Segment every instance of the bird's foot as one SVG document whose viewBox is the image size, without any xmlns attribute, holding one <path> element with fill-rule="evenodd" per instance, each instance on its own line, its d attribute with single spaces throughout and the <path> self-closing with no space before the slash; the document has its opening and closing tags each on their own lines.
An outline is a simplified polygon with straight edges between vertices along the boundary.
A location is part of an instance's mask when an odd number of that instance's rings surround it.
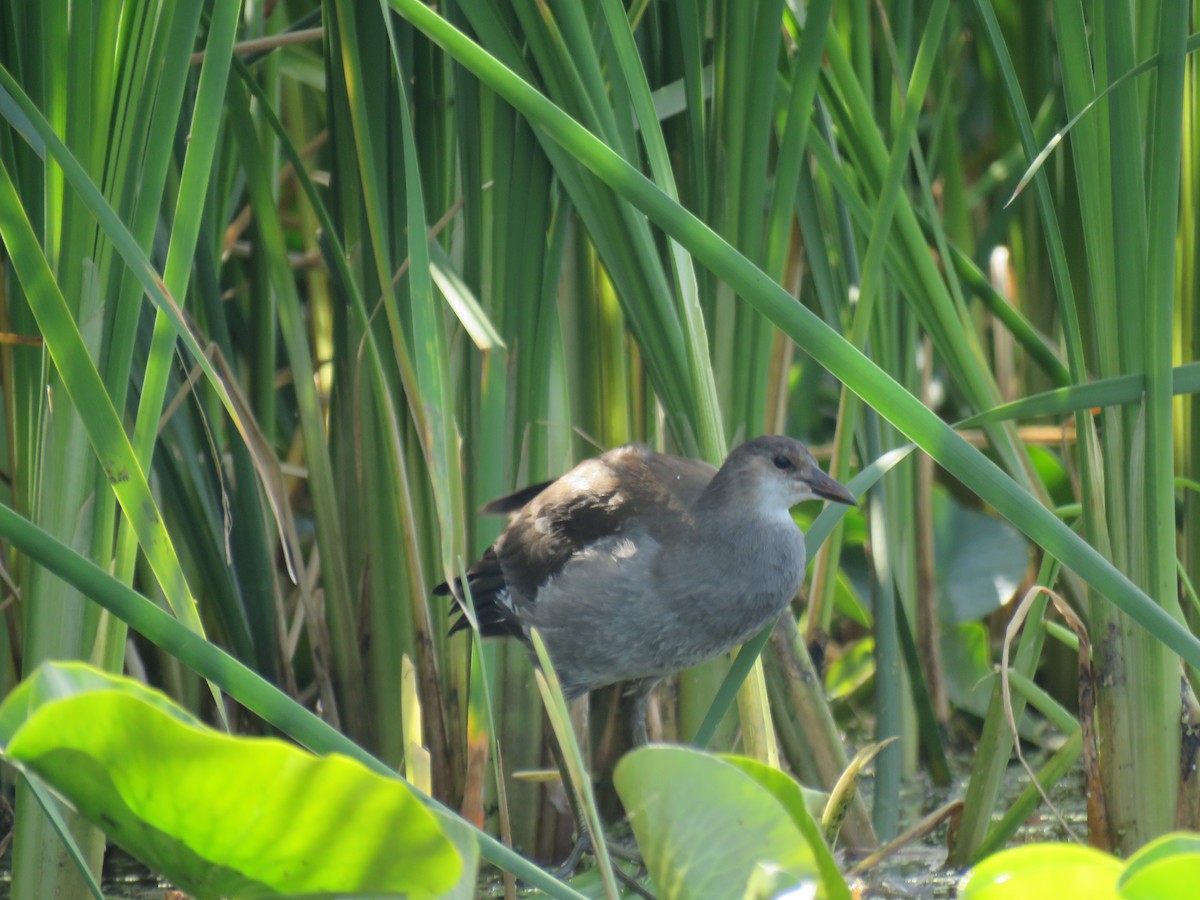
<svg viewBox="0 0 1200 900">
<path fill-rule="evenodd" d="M 585 831 L 576 842 L 569 855 L 561 864 L 551 871 L 553 875 L 561 880 L 568 878 L 573 875 L 584 855 L 590 853 L 594 854 L 591 836 Z M 605 846 L 610 856 L 635 863 L 641 868 L 642 859 L 632 838 L 627 841 L 605 838 Z M 625 876 L 624 870 L 618 870 L 621 876 Z"/>
<path fill-rule="evenodd" d="M 585 831 L 577 840 L 565 860 L 559 865 L 550 870 L 550 875 L 559 880 L 566 880 L 574 874 L 584 854 L 591 851 L 591 838 Z"/>
</svg>

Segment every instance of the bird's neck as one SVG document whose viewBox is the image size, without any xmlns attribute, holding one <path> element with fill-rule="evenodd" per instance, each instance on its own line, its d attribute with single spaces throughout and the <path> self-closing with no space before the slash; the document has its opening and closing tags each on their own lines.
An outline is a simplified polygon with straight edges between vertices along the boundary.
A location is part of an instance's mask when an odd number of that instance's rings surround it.
<svg viewBox="0 0 1200 900">
<path fill-rule="evenodd" d="M 712 629 L 714 642 L 721 634 L 739 643 L 781 612 L 799 590 L 804 576 L 805 552 L 803 536 L 786 509 L 742 502 L 741 497 L 721 503 L 708 513 L 698 509 L 687 533 L 679 534 L 657 561 L 661 571 L 671 573 L 669 579 L 682 587 L 676 593 L 688 595 L 690 621 L 708 623 L 694 626 Z M 731 620 L 729 610 L 734 606 L 738 611 L 735 621 Z"/>
<path fill-rule="evenodd" d="M 773 492 L 765 489 L 761 482 L 743 472 L 721 469 L 696 500 L 693 506 L 693 513 L 697 521 L 709 519 L 750 522 L 754 521 L 775 523 L 790 519 L 790 511 Z"/>
</svg>

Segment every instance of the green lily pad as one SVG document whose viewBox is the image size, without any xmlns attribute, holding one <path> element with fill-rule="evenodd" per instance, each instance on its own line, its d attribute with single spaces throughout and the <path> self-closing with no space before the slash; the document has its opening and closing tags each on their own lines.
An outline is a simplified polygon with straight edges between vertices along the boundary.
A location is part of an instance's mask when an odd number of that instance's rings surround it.
<svg viewBox="0 0 1200 900">
<path fill-rule="evenodd" d="M 820 819 L 829 798 L 827 794 L 804 787 L 789 775 L 758 760 L 742 756 L 721 754 L 719 758 L 739 769 L 767 789 L 786 811 L 811 848 L 828 897 L 850 899 L 850 893 L 821 831 Z"/>
<path fill-rule="evenodd" d="M 958 900 L 1060 900 L 1077 897 L 1092 900 L 1115 900 L 1120 896 L 1117 891 L 1117 881 L 1122 871 L 1121 861 L 1098 850 L 1076 844 L 1054 843 L 1040 843 L 1006 850 L 989 857 L 970 870 L 959 885 Z"/>
<path fill-rule="evenodd" d="M 959 624 L 982 619 L 1012 597 L 1019 585 L 1029 563 L 1029 547 L 1024 537 L 1006 521 L 966 507 L 954 501 L 944 489 L 936 489 L 933 495 L 937 587 L 940 619 L 946 624 Z"/>
<path fill-rule="evenodd" d="M 655 895 L 664 900 L 680 900 L 684 898 L 745 897 L 752 882 L 762 885 L 762 872 L 783 873 L 792 887 L 819 883 L 820 873 L 813 852 L 788 811 L 760 782 L 729 762 L 687 747 L 651 746 L 627 754 L 617 765 L 613 779 L 654 883 Z M 778 885 L 778 877 L 773 875 L 769 882 Z"/>
<path fill-rule="evenodd" d="M 437 897 L 460 892 L 464 863 L 452 840 L 446 836 L 437 818 L 402 780 L 382 777 L 343 755 L 316 756 L 280 740 L 228 736 L 203 726 L 164 696 L 130 680 L 107 675 L 79 664 L 44 664 L 0 705 L 0 736 L 7 759 L 47 783 L 123 847 L 152 868 L 197 897 L 326 896 L 352 894 L 379 896 Z"/>
<path fill-rule="evenodd" d="M 986 627 L 979 622 L 969 622 L 945 627 L 940 637 L 940 646 L 949 697 L 956 708 L 965 710 L 982 717 L 986 714 L 996 676 L 991 654 L 989 634 Z"/>
<path fill-rule="evenodd" d="M 1118 884 L 1120 896 L 1126 900 L 1155 900 L 1166 897 L 1185 897 L 1195 892 L 1200 884 L 1200 834 L 1179 832 L 1162 836 L 1143 847 L 1130 858 Z"/>
</svg>

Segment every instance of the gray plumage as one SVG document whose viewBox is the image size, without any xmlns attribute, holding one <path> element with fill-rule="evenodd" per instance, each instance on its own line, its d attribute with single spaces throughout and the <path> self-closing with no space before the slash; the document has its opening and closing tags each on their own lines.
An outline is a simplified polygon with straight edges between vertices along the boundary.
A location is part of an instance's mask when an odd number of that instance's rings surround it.
<svg viewBox="0 0 1200 900">
<path fill-rule="evenodd" d="M 644 700 L 653 685 L 669 674 L 699 664 L 737 646 L 776 618 L 801 588 L 805 566 L 804 537 L 791 518 L 789 508 L 807 499 L 822 498 L 853 504 L 853 494 L 821 471 L 804 445 L 784 436 L 763 436 L 735 448 L 719 471 L 703 462 L 657 453 L 637 444 L 621 447 L 584 462 L 558 480 L 529 488 L 489 504 L 485 511 L 511 514 L 509 525 L 467 576 L 483 635 L 511 634 L 527 641 L 530 626 L 539 629 L 569 700 L 608 684 L 627 680 L 635 701 L 634 740 L 644 742 Z M 451 630 L 468 627 L 462 615 Z M 450 593 L 445 583 L 436 592 Z"/>
</svg>

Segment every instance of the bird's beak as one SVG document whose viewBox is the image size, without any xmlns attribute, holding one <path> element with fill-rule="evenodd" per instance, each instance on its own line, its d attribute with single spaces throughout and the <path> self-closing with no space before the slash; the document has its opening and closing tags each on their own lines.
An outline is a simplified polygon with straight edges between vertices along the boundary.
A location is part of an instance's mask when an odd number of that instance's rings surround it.
<svg viewBox="0 0 1200 900">
<path fill-rule="evenodd" d="M 807 482 L 812 493 L 819 497 L 833 501 L 853 506 L 858 505 L 854 494 L 844 486 L 820 470 L 815 470 Z"/>
</svg>

